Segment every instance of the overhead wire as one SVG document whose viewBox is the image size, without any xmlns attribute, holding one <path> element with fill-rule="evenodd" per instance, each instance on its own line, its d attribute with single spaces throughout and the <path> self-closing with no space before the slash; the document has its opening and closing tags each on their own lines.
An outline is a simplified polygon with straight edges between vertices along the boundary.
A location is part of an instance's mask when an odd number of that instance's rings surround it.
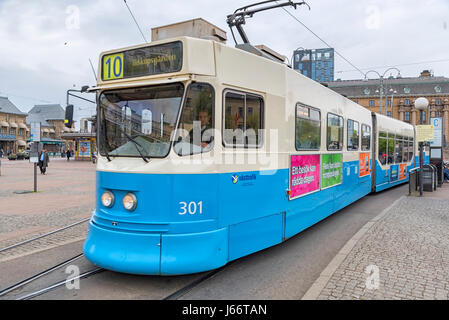
<svg viewBox="0 0 449 320">
<path fill-rule="evenodd" d="M 351 62 L 340 53 L 332 46 L 330 45 L 323 39 L 318 35 L 311 29 L 298 19 L 298 18 L 285 8 L 282 8 L 283 10 L 295 20 L 299 23 L 316 37 L 328 47 L 334 49 L 334 52 L 350 65 L 357 71 L 359 71 L 364 77 L 365 75 L 365 73 Z"/>
<path fill-rule="evenodd" d="M 130 13 L 141 34 L 145 42 L 148 43 L 148 42 L 138 23 L 131 10 L 129 6 L 128 5 L 126 0 L 124 0 L 124 2 Z"/>
</svg>

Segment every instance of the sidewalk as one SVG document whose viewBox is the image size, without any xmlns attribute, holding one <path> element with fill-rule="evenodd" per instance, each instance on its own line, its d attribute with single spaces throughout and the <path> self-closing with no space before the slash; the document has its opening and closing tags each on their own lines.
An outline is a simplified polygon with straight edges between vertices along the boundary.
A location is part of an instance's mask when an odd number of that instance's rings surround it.
<svg viewBox="0 0 449 320">
<path fill-rule="evenodd" d="M 449 299 L 449 184 L 445 183 L 443 187 L 434 192 L 425 192 L 423 198 L 403 196 L 362 228 L 341 250 L 306 293 L 302 299 L 335 300 L 339 299 L 350 300 L 362 299 L 367 300 L 379 299 L 384 300 L 434 300 Z"/>
<path fill-rule="evenodd" d="M 38 167 L 37 174 L 37 193 L 20 193 L 33 191 L 34 181 L 33 175 L 34 171 L 33 164 L 26 160 L 12 161 L 1 159 L 0 193 L 0 249 L 10 245 L 79 221 L 86 218 L 90 217 L 95 205 L 95 166 L 92 162 L 64 161 L 64 159 L 51 157 L 46 175 L 41 175 Z M 0 254 L 0 261 L 11 258 L 13 256 L 26 254 L 32 251 L 41 250 L 65 242 L 72 241 L 84 237 L 87 231 L 87 223 L 54 235 L 16 249 L 9 250 Z"/>
</svg>

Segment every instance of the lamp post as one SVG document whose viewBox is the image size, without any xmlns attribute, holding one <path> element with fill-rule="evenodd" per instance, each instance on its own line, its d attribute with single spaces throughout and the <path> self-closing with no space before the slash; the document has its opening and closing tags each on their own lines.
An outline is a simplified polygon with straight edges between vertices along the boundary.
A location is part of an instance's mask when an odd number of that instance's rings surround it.
<svg viewBox="0 0 449 320">
<path fill-rule="evenodd" d="M 389 91 L 391 94 L 391 114 L 393 114 L 393 103 L 394 95 L 397 94 L 397 91 L 391 88 Z"/>
<path fill-rule="evenodd" d="M 380 87 L 377 91 L 376 89 L 376 93 L 379 93 L 380 97 L 380 114 L 382 114 L 383 101 L 383 97 L 385 93 L 384 90 L 384 78 L 387 72 L 391 70 L 395 70 L 398 71 L 398 76 L 396 77 L 400 77 L 401 75 L 401 73 L 399 69 L 394 67 L 390 68 L 388 68 L 382 75 L 378 72 L 374 70 L 371 70 L 365 73 L 365 79 L 363 80 L 367 81 L 367 75 L 372 72 L 376 73 L 379 77 L 380 83 Z M 385 104 L 385 116 L 386 114 L 386 102 Z"/>
<path fill-rule="evenodd" d="M 425 142 L 423 141 L 419 141 L 419 145 L 420 159 L 419 158 L 420 163 L 419 178 L 420 192 L 420 196 L 424 195 L 423 194 L 423 187 L 422 174 L 424 161 L 423 156 L 424 158 L 424 154 L 423 150 Z M 425 98 L 423 97 L 419 97 L 421 98 L 416 99 L 414 103 L 416 109 L 421 111 L 422 113 L 422 110 L 426 110 L 427 109 L 429 105 L 429 101 Z M 422 116 L 420 118 L 420 123 L 422 126 L 423 122 Z"/>
</svg>

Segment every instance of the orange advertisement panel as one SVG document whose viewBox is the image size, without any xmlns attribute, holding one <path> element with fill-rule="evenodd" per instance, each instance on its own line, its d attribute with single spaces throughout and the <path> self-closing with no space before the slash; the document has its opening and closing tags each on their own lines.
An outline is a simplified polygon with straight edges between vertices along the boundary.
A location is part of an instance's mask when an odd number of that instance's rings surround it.
<svg viewBox="0 0 449 320">
<path fill-rule="evenodd" d="M 360 153 L 359 164 L 359 177 L 361 177 L 366 176 L 370 174 L 370 153 Z"/>
<path fill-rule="evenodd" d="M 399 169 L 399 180 L 401 180 L 406 179 L 407 175 L 407 164 L 400 164 Z"/>
</svg>

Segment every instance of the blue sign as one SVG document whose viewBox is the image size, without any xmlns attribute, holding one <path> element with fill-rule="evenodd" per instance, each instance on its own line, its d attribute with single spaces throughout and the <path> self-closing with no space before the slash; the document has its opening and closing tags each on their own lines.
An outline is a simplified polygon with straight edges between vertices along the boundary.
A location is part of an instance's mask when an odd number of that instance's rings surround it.
<svg viewBox="0 0 449 320">
<path fill-rule="evenodd" d="M 390 170 L 390 182 L 395 181 L 397 181 L 399 176 L 399 165 L 391 165 Z"/>
<path fill-rule="evenodd" d="M 6 140 L 11 141 L 16 140 L 16 136 L 14 135 L 12 135 L 0 134 L 0 140 Z"/>
</svg>

